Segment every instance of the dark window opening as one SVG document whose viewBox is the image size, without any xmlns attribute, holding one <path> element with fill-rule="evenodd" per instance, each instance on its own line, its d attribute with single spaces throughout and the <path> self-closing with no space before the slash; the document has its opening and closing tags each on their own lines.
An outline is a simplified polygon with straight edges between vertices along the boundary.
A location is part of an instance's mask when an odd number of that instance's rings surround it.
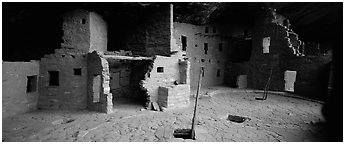
<svg viewBox="0 0 345 144">
<path fill-rule="evenodd" d="M 74 75 L 82 75 L 82 73 L 81 68 L 77 68 L 73 69 L 74 71 Z"/>
<path fill-rule="evenodd" d="M 205 33 L 208 33 L 208 27 L 205 27 Z"/>
<path fill-rule="evenodd" d="M 164 72 L 164 68 L 162 67 L 157 67 L 157 72 L 159 73 L 163 73 Z"/>
<path fill-rule="evenodd" d="M 202 77 L 204 77 L 204 71 L 205 71 L 203 66 L 202 68 L 201 66 L 202 72 Z"/>
<path fill-rule="evenodd" d="M 181 36 L 182 44 L 182 51 L 186 51 L 187 45 L 187 37 L 185 36 Z"/>
<path fill-rule="evenodd" d="M 34 76 L 27 76 L 27 93 L 30 92 L 35 92 L 37 88 L 37 76 L 36 75 Z"/>
<path fill-rule="evenodd" d="M 222 49 L 222 43 L 220 43 L 219 46 L 219 50 L 221 53 Z"/>
<path fill-rule="evenodd" d="M 201 62 L 205 62 L 205 60 L 203 59 L 201 59 Z"/>
<path fill-rule="evenodd" d="M 57 71 L 48 71 L 49 75 L 49 86 L 59 86 L 59 72 Z"/>
<path fill-rule="evenodd" d="M 211 63 L 211 59 L 209 59 L 209 63 Z"/>
<path fill-rule="evenodd" d="M 199 45 L 195 44 L 195 48 L 196 47 Z"/>
<path fill-rule="evenodd" d="M 208 43 L 204 43 L 204 48 L 205 54 L 207 54 L 208 48 Z"/>
<path fill-rule="evenodd" d="M 213 29 L 213 33 L 216 33 L 216 27 L 214 25 Z"/>
<path fill-rule="evenodd" d="M 220 77 L 220 69 L 217 69 L 217 77 Z"/>
<path fill-rule="evenodd" d="M 86 23 L 86 19 L 81 19 L 81 23 L 84 24 Z"/>
</svg>

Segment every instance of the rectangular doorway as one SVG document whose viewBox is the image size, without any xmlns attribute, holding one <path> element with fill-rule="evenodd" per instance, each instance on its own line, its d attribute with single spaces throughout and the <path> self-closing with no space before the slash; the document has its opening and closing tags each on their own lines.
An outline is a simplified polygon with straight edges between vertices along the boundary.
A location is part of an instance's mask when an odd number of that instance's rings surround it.
<svg viewBox="0 0 345 144">
<path fill-rule="evenodd" d="M 94 75 L 93 80 L 93 103 L 97 103 L 100 102 L 100 97 L 101 81 L 101 76 L 99 75 Z"/>
<path fill-rule="evenodd" d="M 182 51 L 186 51 L 187 45 L 187 37 L 182 35 L 181 35 L 182 49 Z"/>
</svg>

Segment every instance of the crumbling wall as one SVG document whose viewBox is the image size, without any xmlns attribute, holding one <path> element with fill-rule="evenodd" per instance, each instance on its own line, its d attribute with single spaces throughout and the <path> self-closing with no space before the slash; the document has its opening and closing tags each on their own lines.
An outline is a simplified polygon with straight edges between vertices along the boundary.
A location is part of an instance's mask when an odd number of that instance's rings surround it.
<svg viewBox="0 0 345 144">
<path fill-rule="evenodd" d="M 97 52 L 93 52 L 88 54 L 87 64 L 88 68 L 87 82 L 87 106 L 89 109 L 107 113 L 111 113 L 113 108 L 113 106 L 112 99 L 113 99 L 112 95 L 110 91 L 110 76 L 109 65 L 108 61 L 104 58 L 103 58 L 101 53 Z M 100 76 L 100 81 L 98 93 L 99 97 L 96 101 L 94 97 L 96 92 L 93 91 L 93 87 L 95 83 L 94 78 L 96 76 Z"/>
<path fill-rule="evenodd" d="M 150 100 L 150 96 L 146 87 L 145 86 L 146 79 L 149 79 L 153 66 L 153 61 L 151 60 L 142 60 L 138 61 L 132 61 L 131 66 L 130 81 L 130 87 L 132 95 L 135 96 L 138 101 L 142 101 L 144 105 L 145 102 L 145 107 L 150 108 L 151 101 Z"/>
<path fill-rule="evenodd" d="M 197 26 L 189 24 L 184 23 L 180 23 L 174 22 L 174 38 L 177 44 L 177 50 L 182 51 L 182 40 L 181 36 L 185 36 L 187 38 L 186 47 L 186 56 L 189 60 L 191 65 L 190 72 L 191 70 L 190 80 L 192 89 L 197 88 L 198 78 L 201 67 L 205 68 L 202 82 L 202 86 L 206 86 L 219 85 L 223 84 L 224 80 L 224 70 L 226 58 L 225 55 L 226 52 L 229 47 L 228 40 L 221 32 L 219 27 L 215 27 L 219 29 L 213 32 L 213 26 L 205 25 L 207 26 Z M 205 33 L 205 27 L 209 27 L 208 33 Z"/>
<path fill-rule="evenodd" d="M 159 86 L 166 86 L 173 85 L 175 81 L 179 81 L 179 68 L 178 61 L 179 60 L 174 57 L 168 57 L 160 56 L 158 55 L 154 61 L 153 66 L 151 71 L 143 82 L 143 86 L 147 89 L 148 94 L 150 97 L 150 101 L 155 102 L 158 100 L 158 90 Z"/>
<path fill-rule="evenodd" d="M 39 91 L 38 104 L 38 108 L 55 109 L 82 109 L 86 108 L 87 82 L 87 76 L 88 72 L 87 67 L 87 54 L 81 50 L 73 49 L 68 49 L 65 48 L 61 49 L 56 49 L 54 54 L 50 55 L 46 55 L 41 59 L 40 64 Z"/>
<path fill-rule="evenodd" d="M 36 109 L 37 104 L 38 90 L 39 65 L 39 61 L 31 61 L 29 62 L 2 62 L 2 116 L 3 118 L 22 113 L 32 110 Z M 33 75 L 32 79 L 28 78 Z M 31 85 L 32 86 L 28 86 L 28 84 Z"/>
<path fill-rule="evenodd" d="M 90 47 L 90 14 L 88 11 L 84 10 L 76 10 L 69 13 L 64 14 L 63 17 L 63 24 L 62 28 L 63 32 L 63 38 L 62 36 L 63 43 L 61 43 L 61 47 L 70 48 L 81 49 L 79 50 L 89 51 Z"/>
<path fill-rule="evenodd" d="M 249 63 L 250 67 L 248 75 L 249 86 L 253 88 L 260 89 L 264 89 L 269 77 L 272 68 L 272 73 L 270 86 L 270 90 L 280 91 L 284 91 L 284 72 L 286 69 L 285 64 L 284 64 L 287 60 L 298 56 L 298 52 L 296 50 L 292 45 L 290 41 L 289 34 L 292 31 L 286 26 L 280 24 L 273 9 L 268 9 L 264 8 L 259 12 L 257 14 L 253 31 L 252 40 L 252 51 L 250 61 Z M 268 37 L 270 38 L 269 42 L 269 46 L 265 53 L 263 39 Z"/>
<path fill-rule="evenodd" d="M 102 52 L 107 51 L 107 23 L 103 20 L 101 16 L 94 12 L 90 12 L 90 48 L 89 52 L 95 51 L 99 51 Z"/>
<path fill-rule="evenodd" d="M 302 42 L 298 39 L 298 35 L 290 29 L 288 21 L 281 25 L 281 20 L 276 20 L 277 16 L 274 9 L 264 9 L 258 13 L 255 25 L 252 39 L 253 41 L 253 48 L 248 70 L 247 70 L 249 85 L 251 88 L 260 89 L 264 89 L 272 68 L 272 75 L 270 85 L 270 90 L 279 91 L 285 91 L 284 87 L 285 83 L 284 78 L 284 72 L 287 70 L 297 71 L 297 77 L 294 83 L 294 93 L 295 93 L 312 98 L 323 99 L 321 95 L 325 96 L 327 93 L 327 83 L 329 70 L 328 65 L 331 59 L 330 57 L 306 57 L 301 52 Z M 270 37 L 269 52 L 264 54 L 263 44 L 263 40 L 266 37 Z"/>
</svg>

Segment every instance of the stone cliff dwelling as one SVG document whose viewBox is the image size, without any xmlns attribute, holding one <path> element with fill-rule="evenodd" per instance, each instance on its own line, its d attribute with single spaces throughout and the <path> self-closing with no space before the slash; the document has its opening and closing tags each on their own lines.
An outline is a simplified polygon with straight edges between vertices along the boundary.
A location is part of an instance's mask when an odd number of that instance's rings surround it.
<svg viewBox="0 0 345 144">
<path fill-rule="evenodd" d="M 248 92 L 261 96 L 265 93 L 269 93 L 268 99 L 282 97 L 322 103 L 336 102 L 343 98 L 335 94 L 339 87 L 334 81 L 340 76 L 335 70 L 338 63 L 337 51 L 340 46 L 338 37 L 341 33 L 338 17 L 334 16 L 323 21 L 325 17 L 339 13 L 339 3 L 325 4 L 324 8 L 317 3 L 224 3 L 76 3 L 72 4 L 60 3 L 26 3 L 3 3 L 3 24 L 2 101 L 2 113 L 3 121 L 19 115 L 39 111 L 75 111 L 86 110 L 100 114 L 105 113 L 109 116 L 116 116 L 121 110 L 146 111 L 161 111 L 157 115 L 174 113 L 179 110 L 192 112 L 198 87 L 199 74 L 201 78 L 200 119 L 206 118 L 202 114 L 216 114 L 217 112 L 204 112 L 203 109 L 217 105 L 212 99 L 216 100 L 216 95 L 225 94 L 224 98 L 239 92 L 245 92 L 237 105 L 247 104 L 246 101 L 265 104 L 264 100 L 248 100 Z M 328 120 L 337 123 L 327 113 L 340 104 L 336 103 L 333 107 L 321 111 Z M 318 26 L 306 28 L 317 23 L 331 27 L 329 34 Z M 28 139 L 12 139 L 6 135 L 3 141 L 27 141 Z M 279 139 L 278 135 L 275 140 L 259 139 L 238 141 L 273 141 Z M 244 106 L 250 110 L 238 109 L 236 114 L 241 115 L 241 111 L 250 111 L 254 109 Z M 279 100 L 271 101 L 267 100 L 266 103 L 286 103 Z M 39 141 L 71 141 L 69 140 L 44 140 L 43 135 Z M 213 141 L 237 141 L 222 139 L 214 137 Z M 156 133 L 156 137 L 148 141 L 162 141 Z M 167 128 L 164 128 L 164 140 L 169 141 L 166 135 Z M 333 40 L 322 33 L 335 35 Z M 60 122 L 71 123 L 78 120 L 74 119 Z M 254 116 L 243 121 L 255 121 Z M 78 131 L 75 137 L 79 138 L 82 131 Z M 318 36 L 310 31 L 320 31 Z M 228 97 L 230 103 L 236 99 Z M 24 22 L 29 23 L 21 29 Z M 201 119 L 197 125 L 203 125 Z M 207 142 L 208 136 L 202 136 Z M 42 10 L 34 10 L 38 6 Z M 337 139 L 336 134 L 332 140 Z"/>
</svg>

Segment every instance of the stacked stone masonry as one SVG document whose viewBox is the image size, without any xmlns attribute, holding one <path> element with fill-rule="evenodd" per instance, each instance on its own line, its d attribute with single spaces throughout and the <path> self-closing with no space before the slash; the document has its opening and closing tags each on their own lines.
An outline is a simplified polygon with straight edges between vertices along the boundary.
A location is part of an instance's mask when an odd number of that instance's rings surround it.
<svg viewBox="0 0 345 144">
<path fill-rule="evenodd" d="M 204 86 L 221 85 L 224 81 L 224 70 L 226 58 L 225 54 L 229 46 L 228 41 L 225 34 L 221 33 L 220 27 L 207 25 L 205 26 L 198 26 L 190 24 L 184 23 L 180 23 L 174 22 L 174 38 L 177 45 L 177 50 L 182 51 L 185 49 L 186 56 L 189 60 L 191 64 L 191 74 L 190 78 L 191 82 L 191 86 L 194 90 L 197 86 L 198 78 L 201 67 L 204 69 L 203 80 L 201 85 Z M 205 28 L 207 27 L 211 28 L 214 27 L 219 30 L 215 32 L 211 30 L 207 33 L 205 33 Z M 182 42 L 182 37 L 186 37 L 186 43 Z"/>
<path fill-rule="evenodd" d="M 2 116 L 3 118 L 30 111 L 31 110 L 35 110 L 37 107 L 38 90 L 39 66 L 39 61 L 31 61 L 29 62 L 2 62 Z M 30 89 L 28 85 L 32 85 Z M 31 76 L 33 79 L 29 80 Z"/>
</svg>

